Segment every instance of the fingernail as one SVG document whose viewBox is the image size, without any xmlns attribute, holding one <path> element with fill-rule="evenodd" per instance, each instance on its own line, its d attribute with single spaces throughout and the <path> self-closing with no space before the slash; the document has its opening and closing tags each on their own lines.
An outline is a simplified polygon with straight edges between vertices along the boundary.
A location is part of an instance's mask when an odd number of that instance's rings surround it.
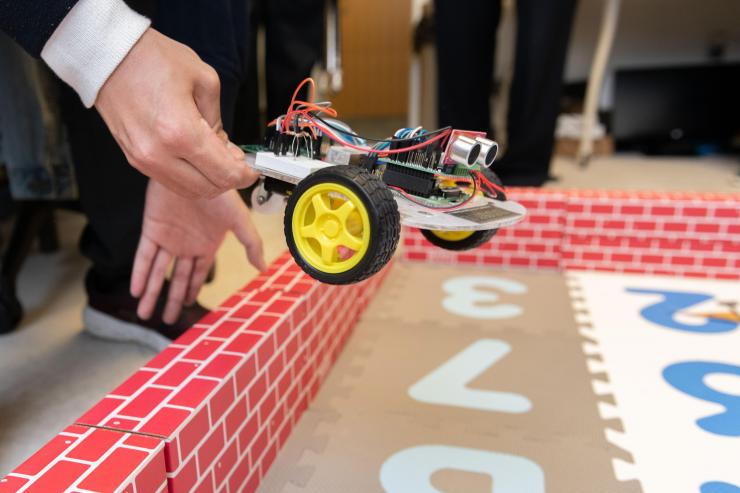
<svg viewBox="0 0 740 493">
<path fill-rule="evenodd" d="M 232 142 L 228 142 L 227 144 L 227 148 L 236 159 L 244 159 L 244 154 L 242 150 L 234 144 Z"/>
</svg>

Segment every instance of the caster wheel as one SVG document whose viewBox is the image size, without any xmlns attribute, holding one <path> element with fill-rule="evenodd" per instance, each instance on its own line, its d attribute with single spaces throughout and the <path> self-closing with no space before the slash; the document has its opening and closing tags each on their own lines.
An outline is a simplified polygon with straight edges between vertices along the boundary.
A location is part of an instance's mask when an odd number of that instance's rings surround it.
<svg viewBox="0 0 740 493">
<path fill-rule="evenodd" d="M 348 284 L 362 281 L 379 271 L 391 258 L 398 244 L 400 233 L 400 217 L 393 194 L 379 178 L 360 168 L 345 165 L 325 168 L 315 172 L 300 182 L 288 199 L 284 220 L 286 241 L 293 257 L 300 267 L 313 278 L 328 284 Z"/>
<path fill-rule="evenodd" d="M 268 191 L 264 186 L 264 182 L 260 181 L 258 186 L 252 189 L 251 195 L 249 203 L 253 211 L 257 213 L 268 215 L 276 214 L 282 211 L 285 204 L 284 195 Z"/>
</svg>

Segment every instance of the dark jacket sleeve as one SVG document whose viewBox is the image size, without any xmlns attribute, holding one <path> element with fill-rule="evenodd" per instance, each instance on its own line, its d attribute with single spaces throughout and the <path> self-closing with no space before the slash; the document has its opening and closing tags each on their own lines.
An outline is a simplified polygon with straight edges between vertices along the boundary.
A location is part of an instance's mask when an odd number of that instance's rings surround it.
<svg viewBox="0 0 740 493">
<path fill-rule="evenodd" d="M 63 19 L 79 0 L 0 0 L 0 29 L 6 33 L 32 55 L 38 57 L 47 41 Z"/>
</svg>

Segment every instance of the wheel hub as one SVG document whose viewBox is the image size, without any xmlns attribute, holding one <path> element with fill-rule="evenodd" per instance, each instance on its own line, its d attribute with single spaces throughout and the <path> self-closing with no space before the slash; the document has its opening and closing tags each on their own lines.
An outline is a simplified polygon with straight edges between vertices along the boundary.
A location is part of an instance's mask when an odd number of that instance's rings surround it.
<svg viewBox="0 0 740 493">
<path fill-rule="evenodd" d="M 332 183 L 320 183 L 302 194 L 295 206 L 293 214 L 293 230 L 294 240 L 302 256 L 315 268 L 327 273 L 339 273 L 349 270 L 358 264 L 365 254 L 370 244 L 370 220 L 366 209 L 360 198 L 350 189 L 340 184 Z"/>
<path fill-rule="evenodd" d="M 340 223 L 333 217 L 329 216 L 325 216 L 321 222 L 321 231 L 329 238 L 333 239 L 337 237 L 340 233 L 341 227 Z"/>
</svg>

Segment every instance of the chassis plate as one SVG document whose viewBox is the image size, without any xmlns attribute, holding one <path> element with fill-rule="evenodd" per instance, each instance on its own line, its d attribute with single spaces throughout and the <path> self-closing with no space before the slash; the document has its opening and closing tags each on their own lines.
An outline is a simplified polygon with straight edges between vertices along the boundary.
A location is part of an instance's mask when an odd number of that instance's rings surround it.
<svg viewBox="0 0 740 493">
<path fill-rule="evenodd" d="M 462 207 L 450 210 L 435 210 L 413 203 L 395 191 L 393 192 L 401 217 L 401 223 L 407 226 L 445 231 L 490 230 L 512 225 L 522 220 L 527 213 L 523 205 L 513 201 L 501 201 L 479 196 Z M 334 166 L 334 164 L 304 157 L 278 156 L 271 152 L 260 152 L 255 154 L 246 153 L 246 161 L 251 167 L 263 175 L 290 183 L 296 184 L 313 172 L 325 167 Z"/>
<path fill-rule="evenodd" d="M 512 201 L 501 201 L 480 196 L 474 199 L 461 208 L 450 210 L 433 210 L 414 203 L 394 192 L 395 197 L 401 216 L 401 221 L 404 225 L 418 228 L 445 231 L 484 230 L 497 229 L 515 224 L 523 220 L 526 215 L 526 209 L 519 203 Z"/>
</svg>

